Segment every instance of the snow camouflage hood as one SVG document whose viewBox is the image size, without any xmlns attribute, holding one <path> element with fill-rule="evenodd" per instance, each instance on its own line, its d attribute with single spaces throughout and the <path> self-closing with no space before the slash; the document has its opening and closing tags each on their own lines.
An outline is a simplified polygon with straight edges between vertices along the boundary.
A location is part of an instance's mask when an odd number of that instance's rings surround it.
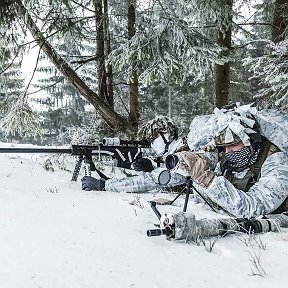
<svg viewBox="0 0 288 288">
<path fill-rule="evenodd" d="M 177 138 L 178 136 L 178 130 L 177 128 L 172 121 L 172 120 L 165 116 L 160 115 L 149 121 L 140 128 L 138 134 L 141 139 L 145 139 L 152 142 L 154 140 L 159 136 L 159 132 L 165 133 L 169 133 L 169 141 L 170 141 Z"/>
<path fill-rule="evenodd" d="M 228 131 L 226 138 L 227 143 L 232 142 L 232 138 L 234 133 L 241 139 L 246 146 L 250 145 L 249 137 L 248 135 L 255 132 L 252 128 L 255 122 L 255 121 L 248 117 L 251 116 L 255 118 L 260 126 L 260 132 L 262 136 L 266 137 L 269 141 L 275 145 L 283 152 L 288 153 L 288 113 L 271 109 L 264 109 L 260 111 L 250 105 L 245 105 L 234 108 L 238 115 L 232 115 L 235 111 L 225 113 L 217 108 L 214 110 L 214 114 L 210 115 L 198 116 L 193 119 L 190 126 L 190 130 L 187 137 L 187 143 L 190 149 L 194 151 L 199 150 L 207 145 L 215 145 L 214 137 L 219 135 L 219 133 L 225 129 Z M 244 120 L 246 128 L 241 125 L 240 121 Z"/>
<path fill-rule="evenodd" d="M 281 111 L 274 110 L 270 109 L 262 110 L 255 114 L 255 117 L 259 124 L 261 129 L 261 134 L 266 137 L 269 141 L 275 145 L 283 152 L 288 153 L 288 113 Z"/>
</svg>

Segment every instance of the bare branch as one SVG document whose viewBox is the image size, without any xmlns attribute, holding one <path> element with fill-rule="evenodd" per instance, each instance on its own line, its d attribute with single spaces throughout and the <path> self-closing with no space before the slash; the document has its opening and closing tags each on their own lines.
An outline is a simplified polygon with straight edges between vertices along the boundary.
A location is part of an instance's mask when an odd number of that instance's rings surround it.
<svg viewBox="0 0 288 288">
<path fill-rule="evenodd" d="M 28 89 L 32 81 L 32 79 L 33 79 L 38 66 L 39 59 L 41 52 L 41 47 L 40 45 L 37 57 L 35 66 L 31 77 L 26 87 L 24 92 L 24 96 L 28 95 L 27 94 Z"/>
</svg>

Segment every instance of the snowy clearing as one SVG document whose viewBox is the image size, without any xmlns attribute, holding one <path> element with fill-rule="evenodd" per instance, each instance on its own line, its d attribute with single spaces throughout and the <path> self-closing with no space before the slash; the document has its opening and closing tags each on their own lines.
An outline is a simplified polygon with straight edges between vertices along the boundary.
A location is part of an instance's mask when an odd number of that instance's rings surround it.
<svg viewBox="0 0 288 288">
<path fill-rule="evenodd" d="M 159 223 L 147 201 L 159 196 L 172 198 L 176 195 L 164 194 L 136 194 L 104 192 L 86 192 L 81 190 L 80 176 L 76 183 L 71 182 L 71 172 L 57 169 L 53 172 L 44 170 L 43 163 L 50 156 L 23 154 L 0 154 L 1 163 L 0 167 L 1 185 L 0 218 L 1 241 L 0 250 L 0 282 L 2 288 L 38 288 L 133 287 L 174 287 L 263 287 L 280 287 L 286 284 L 288 244 L 288 230 L 278 233 L 269 233 L 250 237 L 250 243 L 247 235 L 237 234 L 218 239 L 210 254 L 204 246 L 174 241 L 167 241 L 164 236 L 147 238 L 146 229 L 154 229 L 153 223 Z M 217 214 L 190 199 L 188 211 L 195 213 L 197 218 L 213 217 Z M 185 198 L 181 198 L 174 206 L 158 206 L 160 212 L 170 212 L 181 211 Z M 253 262 L 260 255 L 260 265 L 258 269 Z M 264 276 L 251 276 L 252 270 Z M 209 247 L 209 239 L 205 243 Z"/>
</svg>

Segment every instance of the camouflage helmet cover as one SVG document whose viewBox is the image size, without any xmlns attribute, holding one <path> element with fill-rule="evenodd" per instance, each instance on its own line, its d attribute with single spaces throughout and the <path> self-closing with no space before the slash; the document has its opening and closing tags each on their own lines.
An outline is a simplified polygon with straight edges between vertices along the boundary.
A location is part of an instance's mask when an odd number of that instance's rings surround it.
<svg viewBox="0 0 288 288">
<path fill-rule="evenodd" d="M 169 134 L 169 141 L 170 141 L 177 138 L 178 136 L 178 130 L 177 128 L 172 121 L 172 120 L 165 116 L 160 115 L 149 121 L 145 124 L 139 129 L 138 134 L 141 139 L 145 139 L 149 141 L 153 141 L 154 140 L 158 137 L 160 132 Z"/>
<path fill-rule="evenodd" d="M 233 145 L 238 143 L 241 142 L 241 138 L 232 131 L 233 138 L 231 142 L 227 143 L 225 140 L 226 132 L 227 132 L 227 128 L 224 129 L 224 130 L 220 132 L 220 134 L 214 137 L 214 141 L 216 146 L 224 146 Z"/>
<path fill-rule="evenodd" d="M 216 120 L 213 126 L 214 135 L 214 139 L 215 145 L 220 146 L 224 146 L 239 143 L 241 140 L 245 146 L 251 145 L 251 134 L 259 133 L 259 131 L 253 130 L 255 126 L 256 122 L 254 116 L 258 110 L 254 107 L 251 107 L 251 105 L 245 105 L 241 106 L 236 102 L 236 106 L 231 109 L 221 109 L 215 108 L 214 112 L 216 115 Z"/>
</svg>

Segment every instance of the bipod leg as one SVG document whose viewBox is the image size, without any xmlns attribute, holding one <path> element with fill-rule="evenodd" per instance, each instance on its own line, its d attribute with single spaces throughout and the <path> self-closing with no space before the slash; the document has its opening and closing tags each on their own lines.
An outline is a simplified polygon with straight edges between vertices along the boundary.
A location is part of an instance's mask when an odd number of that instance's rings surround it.
<svg viewBox="0 0 288 288">
<path fill-rule="evenodd" d="M 71 181 L 77 181 L 77 177 L 78 178 L 82 163 L 83 159 L 83 155 L 79 155 L 79 157 L 76 163 L 73 173 Z"/>
<path fill-rule="evenodd" d="M 85 166 L 85 176 L 91 176 L 91 168 L 89 158 L 88 160 L 85 156 L 84 160 Z"/>
<path fill-rule="evenodd" d="M 170 201 L 169 205 L 172 205 L 183 193 L 186 188 L 186 187 L 182 189 L 176 196 L 172 201 L 171 199 L 171 203 Z"/>
<path fill-rule="evenodd" d="M 156 206 L 156 202 L 155 201 L 151 201 L 150 204 L 153 211 L 156 215 L 159 220 L 160 220 L 161 216 L 161 213 L 159 211 Z"/>
<path fill-rule="evenodd" d="M 186 190 L 185 202 L 184 203 L 183 212 L 186 212 L 189 199 L 189 196 L 191 192 L 191 188 L 192 182 L 191 184 L 192 180 L 191 177 L 187 177 L 187 183 L 185 188 Z"/>
<path fill-rule="evenodd" d="M 218 213 L 218 212 L 207 200 L 195 187 L 192 183 L 192 179 L 191 178 L 190 185 L 190 190 L 192 186 L 193 189 L 203 200 L 214 212 Z M 226 213 L 228 213 L 227 210 Z M 231 216 L 230 213 L 229 216 Z"/>
</svg>

